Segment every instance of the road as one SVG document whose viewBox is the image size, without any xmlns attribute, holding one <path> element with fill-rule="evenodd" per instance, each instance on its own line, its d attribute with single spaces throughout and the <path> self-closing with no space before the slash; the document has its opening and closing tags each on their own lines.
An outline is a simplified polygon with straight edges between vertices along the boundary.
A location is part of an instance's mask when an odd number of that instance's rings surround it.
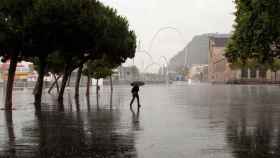
<svg viewBox="0 0 280 158">
<path fill-rule="evenodd" d="M 129 105 L 131 97 L 129 86 L 116 86 L 114 90 L 113 107 L 109 107 L 109 87 L 101 87 L 101 96 L 100 105 L 96 106 L 93 86 L 89 107 L 85 97 L 81 96 L 80 101 L 80 109 L 77 111 L 72 89 L 67 90 L 65 97 L 65 108 L 63 112 L 58 110 L 53 96 L 44 93 L 43 100 L 44 104 L 41 112 L 35 112 L 32 104 L 33 100 L 30 90 L 16 91 L 14 101 L 16 110 L 11 113 L 0 111 L 0 157 L 55 157 L 59 158 L 93 157 L 108 158 L 113 157 L 158 158 L 247 158 L 251 157 L 258 158 L 275 158 L 280 156 L 280 86 L 219 85 L 199 84 L 192 85 L 182 84 L 180 85 L 148 85 L 140 88 L 141 108 L 138 112 L 136 104 L 130 110 Z"/>
</svg>

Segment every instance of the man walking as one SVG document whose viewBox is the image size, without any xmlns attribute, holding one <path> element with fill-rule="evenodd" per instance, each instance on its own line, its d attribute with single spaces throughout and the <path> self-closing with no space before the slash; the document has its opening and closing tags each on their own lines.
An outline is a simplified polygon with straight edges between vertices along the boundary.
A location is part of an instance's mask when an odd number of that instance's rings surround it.
<svg viewBox="0 0 280 158">
<path fill-rule="evenodd" d="M 139 99 L 139 93 L 138 95 L 139 91 L 139 87 L 136 83 L 135 85 L 133 85 L 131 92 L 132 93 L 132 97 L 133 97 L 130 103 L 130 106 L 131 108 L 134 101 L 136 97 L 137 100 L 138 106 L 139 109 L 141 107 Z"/>
</svg>

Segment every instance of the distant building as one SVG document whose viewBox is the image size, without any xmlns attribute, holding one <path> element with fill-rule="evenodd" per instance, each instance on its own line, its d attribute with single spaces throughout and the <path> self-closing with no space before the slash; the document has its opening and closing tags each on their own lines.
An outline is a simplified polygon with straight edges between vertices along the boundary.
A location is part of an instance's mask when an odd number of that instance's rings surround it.
<svg viewBox="0 0 280 158">
<path fill-rule="evenodd" d="M 224 83 L 231 82 L 267 82 L 276 81 L 280 83 L 280 71 L 276 72 L 271 72 L 271 70 L 262 70 L 257 68 L 253 69 L 244 68 L 240 69 L 231 69 L 230 65 L 225 56 L 225 50 L 227 42 L 230 38 L 230 34 L 209 33 L 204 35 L 195 36 L 182 51 L 178 53 L 169 61 L 168 70 L 169 78 L 172 80 L 177 80 L 180 75 L 181 70 L 185 68 L 189 68 L 190 72 L 187 78 L 212 82 L 220 82 Z"/>
<path fill-rule="evenodd" d="M 128 67 L 120 66 L 117 71 L 117 76 L 118 80 L 128 81 L 132 81 L 139 80 L 140 74 L 140 73 L 138 69 L 136 66 L 130 66 Z"/>
<path fill-rule="evenodd" d="M 250 69 L 246 68 L 233 70 L 230 66 L 230 63 L 229 63 L 224 55 L 225 53 L 226 44 L 230 37 L 230 35 L 228 34 L 212 34 L 210 35 L 209 36 L 209 57 L 208 76 L 208 80 L 211 82 L 221 82 L 225 83 L 230 82 L 255 82 L 280 81 L 280 77 L 279 72 L 273 73 L 269 70 Z"/>
<path fill-rule="evenodd" d="M 34 71 L 33 64 L 28 62 L 23 62 L 25 61 L 18 63 L 16 69 L 15 76 L 15 80 L 21 80 L 25 81 L 30 80 L 30 78 L 34 77 Z M 3 63 L 0 64 L 0 81 L 7 80 L 8 78 L 8 72 L 10 63 L 8 60 L 7 62 Z M 37 77 L 36 75 L 35 77 Z"/>
<path fill-rule="evenodd" d="M 191 41 L 184 47 L 184 49 L 179 52 L 174 56 L 170 59 L 168 66 L 169 67 L 169 71 L 176 71 L 181 70 L 185 68 L 189 68 L 193 66 L 191 65 L 204 64 L 208 64 L 208 36 L 211 34 L 201 34 L 203 35 L 198 35 L 193 37 Z"/>
<path fill-rule="evenodd" d="M 192 65 L 192 66 L 189 71 L 189 78 L 193 80 L 206 81 L 208 80 L 208 65 L 206 64 L 196 64 Z"/>
<path fill-rule="evenodd" d="M 168 73 L 167 67 L 160 67 L 159 71 L 158 69 L 158 74 L 164 76 Z"/>
<path fill-rule="evenodd" d="M 227 60 L 224 55 L 225 54 L 225 50 L 226 44 L 230 36 L 227 34 L 213 34 L 209 36 L 209 59 L 208 76 L 208 80 L 212 82 L 226 82 L 233 79 L 238 78 L 237 73 L 237 72 L 231 69 L 229 64 Z"/>
</svg>

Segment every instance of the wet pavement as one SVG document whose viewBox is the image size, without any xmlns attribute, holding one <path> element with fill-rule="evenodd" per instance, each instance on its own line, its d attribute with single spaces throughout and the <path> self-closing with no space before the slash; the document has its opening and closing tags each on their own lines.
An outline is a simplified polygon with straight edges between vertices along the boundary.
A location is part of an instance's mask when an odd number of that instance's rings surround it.
<svg viewBox="0 0 280 158">
<path fill-rule="evenodd" d="M 68 90 L 65 95 L 65 107 L 64 111 L 58 110 L 53 96 L 45 93 L 43 99 L 44 104 L 41 112 L 35 112 L 32 104 L 33 100 L 31 90 L 15 91 L 14 95 L 15 111 L 11 112 L 0 111 L 0 157 L 18 157 L 27 158 L 31 157 L 60 158 L 94 157 L 99 158 L 121 158 L 125 157 L 140 158 L 243 158 L 280 158 L 280 86 L 218 85 L 201 84 L 191 85 L 180 84 L 182 85 L 148 85 L 141 88 L 140 96 L 142 108 L 138 111 L 135 104 L 132 110 L 128 107 L 131 97 L 129 86 L 116 86 L 113 99 L 113 106 L 109 107 L 109 87 L 101 87 L 100 105 L 96 106 L 94 93 L 90 98 L 90 102 L 81 94 L 79 108 L 77 108 L 72 89 Z M 92 94 L 95 88 L 93 86 Z"/>
</svg>

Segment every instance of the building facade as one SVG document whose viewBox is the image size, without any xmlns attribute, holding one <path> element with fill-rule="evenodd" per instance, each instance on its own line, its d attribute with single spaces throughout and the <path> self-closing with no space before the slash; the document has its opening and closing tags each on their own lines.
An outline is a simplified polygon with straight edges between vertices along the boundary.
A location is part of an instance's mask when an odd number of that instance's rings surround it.
<svg viewBox="0 0 280 158">
<path fill-rule="evenodd" d="M 34 71 L 33 64 L 28 62 L 19 62 L 17 65 L 15 75 L 15 80 L 27 81 L 31 79 L 35 76 L 37 79 L 37 77 Z M 8 79 L 8 72 L 10 64 L 10 61 L 6 61 L 5 63 L 0 63 L 0 81 L 3 81 Z"/>
<path fill-rule="evenodd" d="M 230 35 L 228 34 L 211 34 L 209 37 L 209 51 L 208 56 L 209 54 L 208 75 L 208 79 L 210 82 L 219 83 L 219 82 L 224 83 L 231 83 L 238 82 L 236 83 L 257 82 L 276 82 L 280 81 L 280 75 L 279 71 L 277 72 L 273 72 L 270 70 L 252 69 L 246 68 L 233 70 L 230 66 L 230 63 L 229 63 L 224 55 L 225 53 L 226 44 L 230 37 Z"/>
<path fill-rule="evenodd" d="M 238 78 L 238 72 L 231 69 L 230 66 L 230 65 L 224 55 L 225 54 L 225 50 L 226 44 L 230 36 L 227 34 L 214 34 L 209 36 L 209 59 L 208 76 L 208 80 L 211 82 L 227 82 L 234 79 Z"/>
<path fill-rule="evenodd" d="M 195 64 L 193 65 L 192 65 L 189 71 L 189 79 L 203 81 L 207 81 L 208 79 L 208 65 L 206 64 Z"/>
<path fill-rule="evenodd" d="M 140 74 L 140 73 L 137 67 L 135 66 L 123 67 L 125 66 L 120 66 L 118 69 L 118 80 L 127 81 L 132 81 L 139 80 Z"/>
</svg>

